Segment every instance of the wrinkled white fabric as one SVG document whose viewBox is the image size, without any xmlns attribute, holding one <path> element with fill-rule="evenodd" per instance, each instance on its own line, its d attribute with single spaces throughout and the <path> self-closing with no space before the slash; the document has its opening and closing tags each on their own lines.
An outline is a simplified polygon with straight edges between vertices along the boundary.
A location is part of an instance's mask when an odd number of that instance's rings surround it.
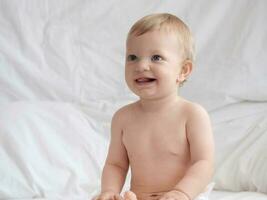
<svg viewBox="0 0 267 200">
<path fill-rule="evenodd" d="M 107 148 L 107 141 L 105 136 L 99 133 L 107 134 L 110 126 L 103 121 L 98 123 L 94 120 L 94 116 L 85 115 L 78 106 L 67 103 L 63 103 L 43 102 L 39 103 L 17 102 L 0 107 L 0 119 L 1 123 L 0 130 L 0 154 L 1 158 L 0 173 L 1 178 L 0 185 L 0 198 L 43 197 L 48 198 L 58 196 L 77 198 L 77 197 L 88 196 L 88 192 L 99 184 L 99 179 Z"/>
<path fill-rule="evenodd" d="M 216 147 L 216 169 L 214 177 L 215 189 L 235 191 L 239 193 L 211 192 L 211 200 L 256 200 L 267 199 L 258 192 L 266 192 L 267 188 L 266 175 L 266 163 L 267 73 L 267 34 L 266 17 L 267 0 L 234 0 L 216 1 L 212 0 L 190 1 L 182 0 L 172 1 L 148 0 L 144 1 L 116 0 L 105 1 L 61 0 L 36 1 L 32 0 L 0 0 L 0 199 L 88 199 L 99 191 L 101 170 L 107 153 L 111 117 L 119 107 L 137 99 L 127 88 L 124 79 L 125 39 L 130 26 L 142 16 L 157 12 L 167 12 L 177 15 L 189 25 L 195 37 L 197 54 L 192 74 L 180 91 L 181 96 L 205 106 L 211 117 Z M 257 191 L 258 193 L 242 193 L 243 190 Z M 125 188 L 129 187 L 129 176 Z"/>
</svg>

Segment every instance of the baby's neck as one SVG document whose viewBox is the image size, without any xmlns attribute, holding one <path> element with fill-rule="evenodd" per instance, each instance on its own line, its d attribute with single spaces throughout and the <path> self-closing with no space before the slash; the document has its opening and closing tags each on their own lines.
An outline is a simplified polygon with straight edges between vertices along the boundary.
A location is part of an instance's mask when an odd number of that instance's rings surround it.
<svg viewBox="0 0 267 200">
<path fill-rule="evenodd" d="M 172 95 L 157 99 L 140 99 L 138 102 L 139 105 L 142 110 L 143 111 L 149 113 L 157 112 L 162 111 L 169 109 L 170 109 L 177 104 L 178 101 L 181 100 L 181 96 L 180 98 L 177 94 L 173 95 Z"/>
</svg>

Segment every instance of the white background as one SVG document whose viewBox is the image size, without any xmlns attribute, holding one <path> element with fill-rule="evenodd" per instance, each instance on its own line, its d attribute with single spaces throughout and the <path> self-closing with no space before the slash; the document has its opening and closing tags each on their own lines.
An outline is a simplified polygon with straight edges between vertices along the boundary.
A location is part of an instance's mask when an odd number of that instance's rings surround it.
<svg viewBox="0 0 267 200">
<path fill-rule="evenodd" d="M 129 29 L 134 22 L 145 15 L 157 12 L 168 12 L 176 15 L 188 24 L 195 36 L 197 57 L 192 74 L 180 91 L 180 95 L 205 107 L 211 116 L 216 144 L 216 171 L 215 176 L 216 188 L 222 190 L 241 191 L 245 190 L 267 192 L 267 154 L 267 36 L 267 0 L 226 0 L 222 1 L 216 0 L 148 0 L 140 1 L 120 0 L 100 1 L 92 0 L 0 0 L 0 164 L 0 198 L 24 198 L 58 196 L 72 196 L 79 197 L 98 188 L 100 175 L 108 144 L 110 119 L 112 115 L 119 107 L 136 99 L 126 86 L 124 79 L 125 40 Z"/>
</svg>

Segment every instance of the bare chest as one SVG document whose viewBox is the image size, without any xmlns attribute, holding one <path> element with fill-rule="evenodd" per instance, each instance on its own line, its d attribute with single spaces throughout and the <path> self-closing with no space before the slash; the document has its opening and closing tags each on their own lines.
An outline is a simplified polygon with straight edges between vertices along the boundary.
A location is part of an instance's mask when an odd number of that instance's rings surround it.
<svg viewBox="0 0 267 200">
<path fill-rule="evenodd" d="M 126 125 L 123 131 L 123 142 L 126 148 L 128 153 L 129 159 L 133 161 L 135 160 L 142 161 L 161 160 L 170 158 L 173 159 L 183 159 L 188 157 L 188 143 L 186 135 L 185 121 L 181 118 L 164 117 L 160 118 L 155 117 L 147 118 L 141 118 L 133 120 L 128 124 Z"/>
</svg>

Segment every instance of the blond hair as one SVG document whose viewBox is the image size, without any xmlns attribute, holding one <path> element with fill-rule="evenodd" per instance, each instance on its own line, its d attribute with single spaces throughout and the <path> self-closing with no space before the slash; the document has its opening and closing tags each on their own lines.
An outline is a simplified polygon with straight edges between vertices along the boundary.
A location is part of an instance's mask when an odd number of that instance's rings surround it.
<svg viewBox="0 0 267 200">
<path fill-rule="evenodd" d="M 182 48 L 184 55 L 184 59 L 189 59 L 192 63 L 194 60 L 195 55 L 194 50 L 194 43 L 192 35 L 189 28 L 188 27 L 182 20 L 175 16 L 171 14 L 167 13 L 156 13 L 158 14 L 154 14 L 148 15 L 138 20 L 131 28 L 128 34 L 128 39 L 131 35 L 138 36 L 139 36 L 146 33 L 147 32 L 155 30 L 159 30 L 163 29 L 169 31 L 173 31 L 178 34 L 178 38 L 183 49 Z"/>
</svg>

